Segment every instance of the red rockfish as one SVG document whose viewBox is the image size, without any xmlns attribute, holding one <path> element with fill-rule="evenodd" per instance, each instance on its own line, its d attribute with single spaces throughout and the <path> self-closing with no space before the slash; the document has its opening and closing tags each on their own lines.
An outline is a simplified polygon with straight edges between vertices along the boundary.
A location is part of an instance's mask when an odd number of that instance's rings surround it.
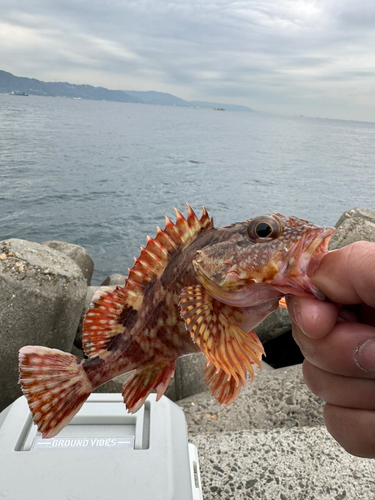
<svg viewBox="0 0 375 500">
<path fill-rule="evenodd" d="M 54 349 L 37 346 L 25 346 L 20 351 L 20 383 L 38 429 L 45 438 L 51 438 L 70 422 L 92 391 L 107 381 L 121 374 L 136 370 L 123 386 L 123 395 L 127 410 L 133 413 L 140 408 L 151 391 L 156 390 L 158 399 L 162 396 L 175 369 L 175 362 L 181 356 L 202 351 L 208 359 L 204 369 L 204 378 L 212 394 L 220 403 L 229 404 L 235 400 L 246 383 L 247 371 L 254 378 L 253 365 L 261 366 L 263 346 L 252 329 L 278 307 L 280 299 L 287 294 L 324 298 L 309 279 L 327 250 L 328 241 L 335 230 L 314 225 L 295 217 L 285 217 L 279 214 L 270 214 L 216 229 L 205 208 L 200 220 L 188 205 L 187 220 L 178 211 L 175 225 L 167 217 L 164 231 L 158 228 L 155 239 L 150 238 L 129 273 L 124 287 L 102 289 L 94 298 L 85 316 L 82 337 L 85 359 Z"/>
</svg>

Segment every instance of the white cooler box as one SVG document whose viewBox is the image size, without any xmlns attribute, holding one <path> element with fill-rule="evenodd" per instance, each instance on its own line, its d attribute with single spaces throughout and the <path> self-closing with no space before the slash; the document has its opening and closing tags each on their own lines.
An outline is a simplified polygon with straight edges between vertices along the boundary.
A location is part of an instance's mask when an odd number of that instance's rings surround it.
<svg viewBox="0 0 375 500">
<path fill-rule="evenodd" d="M 53 439 L 42 439 L 35 426 L 25 398 L 21 397 L 0 414 L 0 499 L 8 500 L 202 500 L 202 495 L 196 446 L 187 441 L 186 421 L 182 410 L 167 398 L 163 397 L 156 403 L 154 394 L 150 395 L 145 404 L 135 415 L 128 415 L 120 394 L 92 394 L 68 426 Z"/>
</svg>

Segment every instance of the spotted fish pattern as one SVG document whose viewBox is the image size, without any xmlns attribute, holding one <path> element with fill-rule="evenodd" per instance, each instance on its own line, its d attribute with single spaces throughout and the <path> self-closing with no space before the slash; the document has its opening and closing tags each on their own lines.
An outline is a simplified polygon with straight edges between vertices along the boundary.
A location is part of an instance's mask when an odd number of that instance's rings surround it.
<svg viewBox="0 0 375 500">
<path fill-rule="evenodd" d="M 220 403 L 229 404 L 236 399 L 245 385 L 248 372 L 253 379 L 255 365 L 261 367 L 263 346 L 252 329 L 277 307 L 286 293 L 325 299 L 313 286 L 309 277 L 327 251 L 328 241 L 335 229 L 319 227 L 297 218 L 271 214 L 216 229 L 205 208 L 199 219 L 188 204 L 188 214 L 186 219 L 176 209 L 176 223 L 167 218 L 164 230 L 157 228 L 156 238 L 149 238 L 129 273 L 124 286 L 113 289 L 104 287 L 97 292 L 85 316 L 82 337 L 85 359 L 44 346 L 24 346 L 19 353 L 20 383 L 38 429 L 45 438 L 53 437 L 65 427 L 79 410 L 91 392 L 110 379 L 127 372 L 134 372 L 124 385 L 122 394 L 128 411 L 134 413 L 140 408 L 151 391 L 156 391 L 158 399 L 162 396 L 175 370 L 175 363 L 180 356 L 202 351 L 208 360 L 204 368 L 204 378 L 213 395 Z"/>
</svg>

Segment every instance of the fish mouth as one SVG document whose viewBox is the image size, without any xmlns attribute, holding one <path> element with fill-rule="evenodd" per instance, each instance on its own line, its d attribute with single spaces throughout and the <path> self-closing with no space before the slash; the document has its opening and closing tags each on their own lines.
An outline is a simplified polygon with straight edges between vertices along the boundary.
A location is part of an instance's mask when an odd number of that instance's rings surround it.
<svg viewBox="0 0 375 500">
<path fill-rule="evenodd" d="M 328 253 L 328 245 L 330 240 L 336 229 L 332 227 L 316 228 L 312 229 L 303 236 L 300 241 L 295 244 L 290 251 L 287 258 L 287 265 L 283 274 L 292 280 L 290 286 L 304 289 L 313 293 L 319 300 L 324 300 L 325 296 L 311 283 L 310 278 L 314 273 L 318 267 L 324 255 Z"/>
<path fill-rule="evenodd" d="M 220 302 L 236 307 L 253 307 L 265 303 L 273 302 L 278 303 L 278 301 L 284 294 L 270 284 L 266 283 L 257 283 L 254 288 L 255 280 L 253 284 L 243 285 L 236 289 L 230 289 L 220 286 L 207 276 L 200 266 L 196 261 L 193 261 L 193 265 L 195 269 L 199 282 L 203 285 L 207 292 Z"/>
<path fill-rule="evenodd" d="M 321 260 L 326 253 L 328 253 L 328 244 L 336 229 L 332 227 L 327 227 L 325 228 L 315 228 L 311 230 L 301 238 L 301 240 L 290 250 L 288 264 L 284 272 L 290 276 L 299 276 L 302 274 L 312 275 L 316 270 Z"/>
</svg>

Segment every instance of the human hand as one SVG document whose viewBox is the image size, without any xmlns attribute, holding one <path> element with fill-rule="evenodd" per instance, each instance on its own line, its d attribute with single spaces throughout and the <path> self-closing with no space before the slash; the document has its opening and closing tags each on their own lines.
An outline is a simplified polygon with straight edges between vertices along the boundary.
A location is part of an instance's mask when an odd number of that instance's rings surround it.
<svg viewBox="0 0 375 500">
<path fill-rule="evenodd" d="M 324 418 L 328 431 L 349 453 L 360 457 L 375 458 L 375 243 L 357 242 L 338 250 L 328 253 L 323 259 L 311 281 L 331 302 L 322 302 L 318 300 L 287 296 L 288 309 L 293 320 L 293 335 L 305 358 L 303 365 L 303 374 L 307 385 L 311 391 L 325 401 Z"/>
</svg>

